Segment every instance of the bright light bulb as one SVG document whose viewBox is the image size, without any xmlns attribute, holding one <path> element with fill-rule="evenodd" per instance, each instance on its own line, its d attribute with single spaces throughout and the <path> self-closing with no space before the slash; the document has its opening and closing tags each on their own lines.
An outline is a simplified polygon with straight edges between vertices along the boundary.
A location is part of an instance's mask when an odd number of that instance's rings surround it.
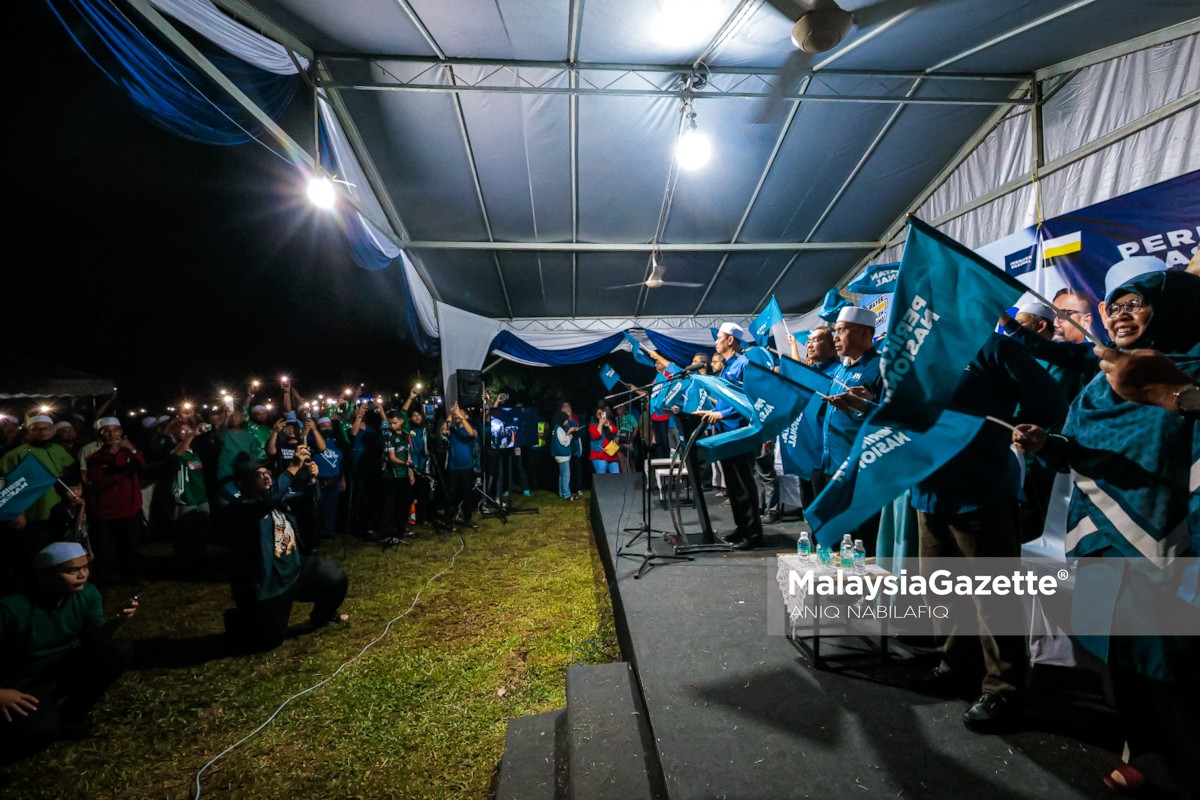
<svg viewBox="0 0 1200 800">
<path fill-rule="evenodd" d="M 676 156 L 680 167 L 689 170 L 699 169 L 708 163 L 712 154 L 712 148 L 709 139 L 695 128 L 688 128 L 680 137 L 677 145 Z"/>
<path fill-rule="evenodd" d="M 309 182 L 307 189 L 307 194 L 310 201 L 319 208 L 328 210 L 333 208 L 336 196 L 332 182 L 327 177 L 313 177 Z"/>
</svg>

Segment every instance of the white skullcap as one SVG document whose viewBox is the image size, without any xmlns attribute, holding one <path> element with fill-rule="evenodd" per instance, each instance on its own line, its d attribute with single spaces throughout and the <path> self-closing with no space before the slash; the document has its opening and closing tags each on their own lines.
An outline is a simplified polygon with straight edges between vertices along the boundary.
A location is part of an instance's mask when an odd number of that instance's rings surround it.
<svg viewBox="0 0 1200 800">
<path fill-rule="evenodd" d="M 731 322 L 726 322 L 721 324 L 718 330 L 718 334 L 727 334 L 732 336 L 736 339 L 743 341 L 747 341 L 747 336 L 745 330 L 738 324 Z"/>
<path fill-rule="evenodd" d="M 322 416 L 317 419 L 317 424 L 320 425 L 332 422 L 331 418 L 327 416 Z"/>
<path fill-rule="evenodd" d="M 50 568 L 87 555 L 82 545 L 76 542 L 54 542 L 40 550 L 35 556 L 34 561 L 35 569 L 39 571 Z"/>
<path fill-rule="evenodd" d="M 68 421 L 60 421 L 55 424 L 56 430 L 59 430 L 70 427 L 74 427 L 72 423 Z"/>
<path fill-rule="evenodd" d="M 17 424 L 18 420 L 15 416 L 5 413 L 0 413 L 0 422 L 7 422 L 13 424 Z"/>
<path fill-rule="evenodd" d="M 169 415 L 161 415 L 156 419 L 156 424 L 160 424 L 164 422 L 170 421 L 173 417 Z"/>
<path fill-rule="evenodd" d="M 1053 321 L 1057 315 L 1055 310 L 1040 301 L 1032 300 L 1018 305 L 1018 313 L 1023 313 L 1028 314 L 1042 318 L 1048 321 Z"/>
<path fill-rule="evenodd" d="M 44 423 L 53 425 L 54 421 L 51 416 L 38 414 L 29 419 L 29 424 L 31 425 L 35 423 Z"/>
<path fill-rule="evenodd" d="M 143 427 L 147 428 L 151 428 L 155 427 L 158 423 L 158 418 L 154 416 L 147 416 L 142 419 L 142 423 Z"/>
<path fill-rule="evenodd" d="M 261 404 L 257 404 L 251 407 L 251 412 L 260 411 L 265 411 L 267 410 L 265 406 Z"/>
<path fill-rule="evenodd" d="M 1111 266 L 1105 275 L 1105 298 L 1106 302 L 1112 299 L 1113 292 L 1136 277 L 1147 273 L 1167 270 L 1167 264 L 1161 259 L 1154 256 L 1142 255 L 1144 256 L 1131 256 Z"/>
<path fill-rule="evenodd" d="M 96 421 L 95 426 L 97 430 L 104 427 L 114 426 L 121 427 L 121 421 L 115 417 L 103 417 Z"/>
<path fill-rule="evenodd" d="M 875 313 L 869 309 L 856 306 L 849 306 L 842 308 L 835 322 L 845 322 L 867 326 L 874 329 L 876 317 Z"/>
</svg>

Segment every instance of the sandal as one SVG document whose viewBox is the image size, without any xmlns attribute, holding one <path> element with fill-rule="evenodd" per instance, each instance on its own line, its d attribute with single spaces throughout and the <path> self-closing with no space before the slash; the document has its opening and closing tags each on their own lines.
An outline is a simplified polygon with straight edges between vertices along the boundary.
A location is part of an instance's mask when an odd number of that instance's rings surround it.
<svg viewBox="0 0 1200 800">
<path fill-rule="evenodd" d="M 1146 779 L 1141 771 L 1127 763 L 1118 763 L 1102 780 L 1109 789 L 1124 793 L 1135 793 L 1145 785 Z"/>
</svg>

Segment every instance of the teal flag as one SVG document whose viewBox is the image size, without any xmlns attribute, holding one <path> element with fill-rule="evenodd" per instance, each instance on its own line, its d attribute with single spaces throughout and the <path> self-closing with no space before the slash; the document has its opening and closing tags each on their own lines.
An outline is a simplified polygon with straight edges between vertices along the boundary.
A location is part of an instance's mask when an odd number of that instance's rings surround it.
<svg viewBox="0 0 1200 800">
<path fill-rule="evenodd" d="M 36 458 L 30 453 L 5 477 L 5 486 L 0 492 L 0 522 L 9 521 L 21 515 L 53 486 L 58 479 Z"/>
<path fill-rule="evenodd" d="M 863 274 L 857 278 L 847 286 L 847 290 L 860 294 L 880 294 L 889 293 L 894 291 L 900 265 L 898 262 L 890 262 L 867 267 Z"/>
<path fill-rule="evenodd" d="M 832 394 L 832 380 L 825 373 L 789 358 L 780 358 L 780 376 L 807 389 L 807 401 L 801 413 L 780 433 L 781 455 L 785 473 L 807 477 L 820 466 L 822 458 L 823 434 L 820 422 L 820 413 L 823 397 Z"/>
<path fill-rule="evenodd" d="M 727 458 L 757 450 L 764 439 L 756 421 L 747 426 L 701 438 L 697 444 L 705 460 L 709 463 L 723 460 Z"/>
<path fill-rule="evenodd" d="M 621 380 L 615 369 L 606 363 L 600 368 L 600 375 L 602 380 L 605 385 L 607 390 L 611 391 L 615 385 L 621 381 Z"/>
<path fill-rule="evenodd" d="M 818 314 L 821 319 L 831 324 L 835 321 L 842 308 L 852 305 L 836 288 L 828 290 L 824 298 L 822 307 Z"/>
<path fill-rule="evenodd" d="M 894 425 L 921 432 L 931 427 L 949 404 L 963 372 L 992 333 L 1000 313 L 1025 293 L 1026 287 L 973 252 L 919 220 L 911 217 L 880 364 L 884 384 L 881 405 L 871 414 L 876 425 Z"/>
<path fill-rule="evenodd" d="M 758 346 L 766 347 L 773 327 L 783 322 L 783 316 L 780 308 L 774 296 L 772 296 L 769 302 L 762 312 L 755 318 L 751 325 L 750 332 Z M 777 340 L 777 346 L 783 346 Z"/>
<path fill-rule="evenodd" d="M 757 420 L 762 432 L 761 436 L 763 440 L 773 439 L 789 427 L 802 412 L 814 394 L 813 390 L 787 380 L 771 370 L 750 362 L 746 368 L 743 377 L 743 386 L 748 398 L 752 400 Z"/>
<path fill-rule="evenodd" d="M 752 403 L 741 388 L 717 376 L 695 374 L 691 377 L 693 386 L 698 386 L 704 389 L 710 397 L 722 399 L 730 405 L 742 416 L 749 421 L 755 419 L 755 414 Z"/>
<path fill-rule="evenodd" d="M 870 417 L 861 427 L 848 458 L 837 470 L 826 487 L 805 512 L 805 517 L 811 526 L 818 543 L 831 547 L 902 493 L 940 468 L 961 451 L 975 436 L 985 422 L 983 418 L 946 410 L 924 431 L 918 432 L 887 425 L 874 424 Z"/>
<path fill-rule="evenodd" d="M 647 353 L 645 353 L 640 342 L 627 331 L 622 334 L 630 344 L 632 348 L 633 357 L 636 362 L 650 366 L 655 366 L 654 362 Z"/>
<path fill-rule="evenodd" d="M 783 378 L 816 393 L 827 396 L 831 394 L 832 382 L 831 378 L 821 371 L 784 356 L 780 361 L 780 373 Z"/>
</svg>

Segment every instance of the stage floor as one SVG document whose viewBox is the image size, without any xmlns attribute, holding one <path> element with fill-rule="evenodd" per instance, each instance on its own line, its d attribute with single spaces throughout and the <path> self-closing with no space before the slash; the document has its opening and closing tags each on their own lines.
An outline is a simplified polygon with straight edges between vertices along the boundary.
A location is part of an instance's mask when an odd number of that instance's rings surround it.
<svg viewBox="0 0 1200 800">
<path fill-rule="evenodd" d="M 1114 738 L 1111 715 L 1105 710 L 1042 687 L 1015 733 L 983 736 L 967 730 L 959 719 L 968 702 L 928 697 L 902 687 L 928 665 L 926 659 L 908 658 L 918 651 L 897 647 L 902 658 L 883 667 L 876 659 L 856 671 L 834 672 L 814 669 L 786 637 L 768 634 L 768 592 L 774 585 L 776 552 L 791 552 L 803 523 L 794 521 L 768 527 L 767 547 L 756 551 L 700 554 L 691 562 L 660 562 L 635 581 L 640 561 L 616 557 L 616 553 L 642 522 L 641 475 L 595 475 L 591 523 L 608 573 L 624 656 L 635 666 L 670 800 L 862 797 L 899 798 L 1045 798 L 1053 800 L 1110 796 L 1100 778 L 1119 758 L 1120 741 Z M 709 507 L 716 532 L 732 530 L 730 512 L 709 494 Z M 670 517 L 654 500 L 651 525 L 670 531 Z M 1040 685 L 1076 683 L 1073 669 L 1068 675 L 1040 674 Z M 656 534 L 654 550 L 670 554 L 671 546 Z M 696 511 L 685 508 L 684 517 L 696 531 Z M 646 549 L 641 539 L 625 551 L 640 554 Z"/>
</svg>

